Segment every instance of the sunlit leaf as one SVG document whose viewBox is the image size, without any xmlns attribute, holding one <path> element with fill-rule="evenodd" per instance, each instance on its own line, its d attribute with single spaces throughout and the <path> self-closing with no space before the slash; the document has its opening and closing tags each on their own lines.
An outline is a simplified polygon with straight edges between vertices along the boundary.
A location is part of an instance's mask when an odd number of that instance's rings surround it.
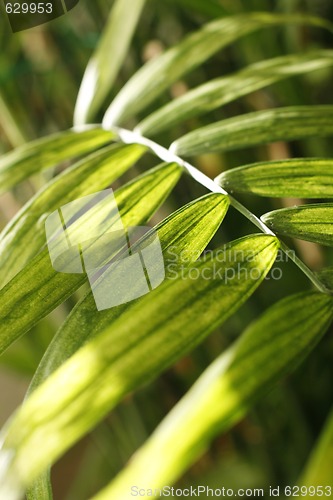
<svg viewBox="0 0 333 500">
<path fill-rule="evenodd" d="M 103 125 L 107 128 L 117 124 L 136 114 L 152 102 L 173 83 L 192 69 L 198 66 L 224 47 L 244 36 L 261 28 L 283 25 L 290 23 L 305 24 L 310 24 L 331 29 L 330 25 L 322 20 L 310 16 L 273 14 L 265 12 L 249 13 L 215 20 L 204 25 L 202 29 L 190 35 L 183 41 L 162 55 L 149 62 L 134 75 L 118 94 L 109 107 L 103 121 Z"/>
<path fill-rule="evenodd" d="M 74 125 L 81 125 L 86 123 L 93 118 L 111 89 L 115 79 L 127 53 L 130 42 L 142 10 L 145 4 L 146 0 L 131 0 L 130 9 L 128 0 L 116 0 L 113 5 L 108 20 L 97 49 L 90 60 L 87 66 L 78 96 L 74 116 Z"/>
<path fill-rule="evenodd" d="M 65 300 L 86 281 L 86 274 L 66 274 L 55 271 L 51 264 L 48 250 L 45 249 L 25 266 L 0 292 L 1 309 L 0 314 L 1 327 L 0 338 L 0 352 L 2 352 L 18 338 L 27 331 L 38 321 Z M 165 164 L 144 174 L 115 192 L 116 201 L 125 227 L 139 225 L 149 219 L 161 204 L 177 182 L 181 174 L 181 168 L 175 164 Z M 94 218 L 89 218 L 88 223 L 88 228 L 94 226 Z M 97 211 L 96 220 L 100 217 Z"/>
<path fill-rule="evenodd" d="M 156 226 L 163 253 L 167 277 L 171 277 L 176 273 L 182 271 L 198 258 L 209 242 L 221 223 L 229 206 L 228 198 L 224 195 L 210 194 L 183 207 Z M 91 291 L 75 307 L 63 326 L 54 337 L 39 366 L 31 383 L 29 393 L 37 387 L 83 345 L 98 332 L 102 330 L 115 319 L 115 309 L 103 310 L 96 316 L 96 307 Z M 43 491 L 46 498 L 45 491 L 48 491 L 49 475 L 45 474 L 40 477 L 29 490 L 32 499 Z M 122 307 L 117 308 L 116 312 L 117 316 L 131 306 L 129 302 Z M 81 335 L 76 335 L 79 330 Z M 136 251 L 133 246 L 132 251 Z"/>
<path fill-rule="evenodd" d="M 9 424 L 2 437 L 3 445 L 0 458 L 5 464 L 1 472 L 0 495 L 13 480 L 17 487 L 27 485 L 78 439 L 101 420 L 124 395 L 156 376 L 197 345 L 211 332 L 242 305 L 263 280 L 275 260 L 279 245 L 275 237 L 264 235 L 254 235 L 237 240 L 218 253 L 190 267 L 185 274 L 177 279 L 169 279 L 149 294 L 136 301 L 119 316 L 115 310 L 115 318 L 94 338 L 76 353 L 38 388 L 32 394 Z"/>
<path fill-rule="evenodd" d="M 329 246 L 333 246 L 333 204 L 329 203 L 317 204 L 299 206 L 273 211 L 266 214 L 261 217 L 265 224 L 269 227 L 276 233 L 281 235 L 288 236 L 318 243 Z"/>
<path fill-rule="evenodd" d="M 259 396 L 268 390 L 283 376 L 294 369 L 317 343 L 325 332 L 333 318 L 333 298 L 314 292 L 306 292 L 285 298 L 271 308 L 247 329 L 238 341 L 215 361 L 202 375 L 181 401 L 177 404 L 127 466 L 106 489 L 94 497 L 94 500 L 116 500 L 127 497 L 129 485 L 139 485 L 143 488 L 159 489 L 171 484 L 205 451 L 214 436 L 227 430 L 242 418 Z M 177 443 L 177 447 L 170 444 Z"/>
<path fill-rule="evenodd" d="M 30 258 L 36 255 L 46 243 L 44 224 L 46 218 L 52 211 L 73 200 L 104 189 L 131 167 L 135 161 L 141 157 L 146 150 L 143 146 L 136 145 L 126 146 L 113 145 L 95 152 L 70 168 L 43 187 L 21 210 L 10 222 L 0 235 L 0 253 L 1 257 L 0 268 L 0 282 L 2 286 L 17 273 Z"/>
<path fill-rule="evenodd" d="M 235 192 L 240 192 L 251 193 L 262 196 L 277 197 L 333 198 L 333 159 L 302 158 L 300 159 L 294 159 L 257 163 L 228 170 L 216 178 L 216 182 L 230 193 Z"/>
<path fill-rule="evenodd" d="M 256 63 L 237 73 L 210 81 L 190 91 L 159 109 L 139 123 L 135 130 L 143 135 L 151 136 L 168 129 L 180 122 L 218 108 L 240 97 L 292 76 L 316 70 L 325 67 L 333 65 L 333 51 L 326 50 L 309 53 L 283 56 Z"/>
<path fill-rule="evenodd" d="M 221 223 L 229 206 L 228 198 L 224 195 L 210 194 L 183 207 L 156 226 L 164 257 L 167 276 L 171 278 L 199 258 Z M 75 307 L 62 327 L 53 340 L 38 369 L 33 386 L 40 384 L 40 380 L 45 378 L 57 368 L 91 337 L 110 323 L 115 318 L 115 309 L 102 310 L 96 316 L 96 307 L 91 290 Z M 128 303 L 124 305 L 124 310 L 129 307 Z M 81 335 L 76 335 L 79 330 Z M 116 314 L 120 313 L 118 308 Z M 134 246 L 132 251 L 136 251 Z"/>
</svg>

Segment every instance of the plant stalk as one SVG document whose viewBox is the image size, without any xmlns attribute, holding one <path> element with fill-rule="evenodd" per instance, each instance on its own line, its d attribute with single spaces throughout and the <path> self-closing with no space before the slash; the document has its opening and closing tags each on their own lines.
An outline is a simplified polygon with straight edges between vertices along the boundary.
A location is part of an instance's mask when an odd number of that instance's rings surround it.
<svg viewBox="0 0 333 500">
<path fill-rule="evenodd" d="M 196 181 L 211 192 L 224 194 L 229 197 L 230 203 L 235 209 L 243 215 L 261 231 L 266 234 L 278 237 L 274 232 L 255 215 L 239 202 L 224 189 L 213 180 L 198 169 L 169 150 L 163 147 L 151 140 L 142 136 L 138 133 L 125 129 L 117 127 L 111 127 L 110 130 L 115 134 L 118 141 L 127 144 L 140 144 L 145 146 L 161 160 L 170 163 L 174 162 L 182 166 L 187 173 Z M 332 294 L 333 292 L 326 288 L 326 286 L 320 281 L 316 275 L 284 242 L 280 240 L 281 249 L 308 278 L 319 291 L 326 294 Z"/>
</svg>

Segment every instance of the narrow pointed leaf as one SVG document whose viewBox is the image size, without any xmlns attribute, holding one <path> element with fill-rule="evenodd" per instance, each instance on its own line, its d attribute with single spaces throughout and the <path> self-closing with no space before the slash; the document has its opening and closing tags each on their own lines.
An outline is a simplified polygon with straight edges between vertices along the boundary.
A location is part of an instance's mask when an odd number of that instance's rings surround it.
<svg viewBox="0 0 333 500">
<path fill-rule="evenodd" d="M 106 188 L 129 168 L 142 156 L 146 149 L 139 145 L 124 146 L 112 145 L 94 153 L 65 171 L 44 187 L 31 199 L 11 221 L 0 235 L 0 253 L 1 257 L 0 268 L 0 282 L 2 286 L 18 272 L 30 258 L 40 251 L 46 242 L 44 224 L 46 217 L 57 208 L 71 201 Z"/>
<path fill-rule="evenodd" d="M 333 65 L 333 51 L 326 50 L 307 53 L 278 57 L 254 64 L 230 76 L 215 79 L 192 90 L 159 109 L 139 123 L 135 130 L 143 135 L 152 136 L 170 128 L 180 122 L 218 108 L 238 98 L 292 76 L 305 73 Z"/>
<path fill-rule="evenodd" d="M 87 66 L 79 92 L 74 114 L 74 125 L 80 125 L 85 124 L 95 117 L 96 113 L 111 89 L 127 53 L 130 42 L 142 10 L 145 4 L 146 0 L 132 0 L 129 8 L 128 0 L 116 0 L 113 5 L 105 28 L 102 37 L 96 50 L 89 62 Z"/>
<path fill-rule="evenodd" d="M 28 177 L 38 172 L 58 164 L 69 159 L 81 156 L 111 142 L 115 138 L 114 134 L 97 127 L 93 127 L 88 130 L 81 132 L 67 131 L 56 134 L 31 142 L 12 151 L 0 157 L 0 193 L 4 192 Z"/>
<path fill-rule="evenodd" d="M 1 327 L 0 338 L 0 354 L 18 338 L 65 300 L 86 281 L 86 274 L 66 274 L 55 271 L 51 264 L 48 250 L 45 249 L 25 266 L 0 292 L 1 309 L 0 314 Z M 115 192 L 116 201 L 125 227 L 139 225 L 149 219 L 161 204 L 177 182 L 181 174 L 181 168 L 175 164 L 167 164 L 154 169 L 139 177 L 127 185 Z M 87 226 L 93 227 L 95 221 L 91 219 Z"/>
<path fill-rule="evenodd" d="M 318 106 L 298 106 L 272 109 L 250 113 L 220 121 L 198 129 L 185 135 L 171 145 L 171 151 L 181 156 L 191 156 L 211 152 L 233 150 L 282 140 L 288 141 L 310 137 L 324 137 L 333 135 L 333 106 L 328 105 Z"/>
<path fill-rule="evenodd" d="M 184 397 L 168 415 L 127 466 L 111 484 L 99 494 L 93 500 L 116 500 L 127 497 L 129 485 L 140 484 L 142 488 L 158 489 L 173 483 L 207 448 L 214 436 L 227 430 L 243 417 L 254 402 L 283 376 L 294 369 L 317 343 L 325 332 L 333 318 L 333 298 L 314 292 L 307 292 L 288 297 L 276 304 L 246 330 L 239 341 L 213 362 Z M 170 443 L 177 443 L 177 447 L 170 447 Z"/>
<path fill-rule="evenodd" d="M 192 34 L 176 46 L 170 49 L 161 56 L 149 62 L 132 77 L 119 93 L 111 104 L 104 117 L 103 124 L 106 128 L 119 123 L 139 112 L 156 99 L 160 94 L 181 77 L 205 61 L 219 50 L 244 36 L 261 28 L 283 25 L 290 23 L 305 24 L 310 24 L 331 29 L 331 25 L 324 21 L 310 16 L 290 15 L 280 15 L 263 12 L 232 16 L 213 21 L 207 24 L 200 30 Z"/>
<path fill-rule="evenodd" d="M 156 226 L 165 262 L 166 275 L 170 277 L 176 273 L 182 271 L 198 258 L 209 242 L 222 222 L 229 206 L 229 202 L 226 196 L 218 194 L 210 194 L 183 207 Z M 115 313 L 119 315 L 129 307 L 130 303 L 126 304 L 121 308 L 105 310 L 96 315 L 96 307 L 91 291 L 74 308 L 70 315 L 53 339 L 42 360 L 36 372 L 29 389 L 29 393 L 36 389 L 42 382 L 91 338 L 104 329 L 115 319 Z M 32 498 L 38 497 L 39 491 L 47 491 L 47 486 L 49 482 L 49 474 L 42 474 L 29 490 Z M 136 248 L 132 247 L 133 253 Z M 80 335 L 76 334 L 80 330 Z"/>
<path fill-rule="evenodd" d="M 171 278 L 193 263 L 202 253 L 220 225 L 229 207 L 229 201 L 225 195 L 215 194 L 210 194 L 183 207 L 171 215 L 156 227 L 164 257 L 166 271 L 166 275 Z M 32 387 L 36 386 L 52 372 L 57 368 L 91 337 L 104 328 L 112 321 L 122 308 L 110 309 L 96 313 L 96 307 L 91 290 L 75 307 L 51 343 L 35 375 Z M 124 304 L 124 310 L 129 307 L 129 303 Z M 81 335 L 76 335 L 79 330 Z M 136 251 L 134 246 L 132 252 Z"/>
<path fill-rule="evenodd" d="M 8 484 L 27 485 L 74 443 L 108 413 L 113 406 L 126 394 L 156 376 L 200 343 L 211 332 L 244 303 L 262 281 L 275 260 L 279 245 L 275 237 L 263 235 L 254 235 L 236 241 L 223 250 L 222 256 L 217 254 L 190 267 L 184 277 L 168 280 L 151 293 L 136 301 L 119 316 L 115 312 L 115 320 L 75 354 L 40 386 L 35 390 L 5 429 L 1 440 L 3 444 L 0 459 L 7 460 L 1 472 L 0 495 Z M 204 310 L 205 314 L 197 313 Z"/>
<path fill-rule="evenodd" d="M 229 192 L 239 192 L 250 193 L 262 196 L 277 197 L 294 197 L 317 198 L 333 198 L 333 159 L 302 158 L 258 163 L 228 170 L 215 179 L 217 183 Z"/>
<path fill-rule="evenodd" d="M 299 206 L 273 211 L 266 214 L 261 217 L 262 221 L 276 233 L 284 236 L 288 236 L 318 243 L 329 246 L 333 245 L 333 203 L 318 204 Z"/>
<path fill-rule="evenodd" d="M 317 491 L 320 497 L 320 490 L 313 489 L 319 486 L 324 492 L 323 496 L 330 497 L 333 491 L 333 472 L 332 468 L 333 458 L 333 410 L 328 417 L 321 434 L 310 456 L 309 460 L 301 477 L 298 483 L 301 486 L 306 486 L 308 489 L 303 498 L 315 497 Z"/>
</svg>

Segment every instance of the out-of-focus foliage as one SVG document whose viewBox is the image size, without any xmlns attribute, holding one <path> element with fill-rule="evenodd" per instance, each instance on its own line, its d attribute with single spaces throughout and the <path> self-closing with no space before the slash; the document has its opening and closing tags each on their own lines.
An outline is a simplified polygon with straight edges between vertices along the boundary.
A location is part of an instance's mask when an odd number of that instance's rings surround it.
<svg viewBox="0 0 333 500">
<path fill-rule="evenodd" d="M 323 427 L 332 404 L 333 336 L 324 334 L 332 318 L 331 281 L 333 258 L 329 248 L 332 238 L 331 203 L 320 203 L 331 197 L 332 130 L 332 4 L 327 0 L 234 0 L 134 0 L 129 8 L 127 0 L 83 0 L 67 15 L 45 25 L 12 35 L 4 15 L 0 16 L 0 186 L 0 207 L 1 333 L 2 365 L 34 379 L 26 402 L 2 432 L 4 444 L 0 456 L 5 468 L 0 497 L 16 498 L 29 486 L 28 499 L 52 498 L 47 468 L 74 443 L 79 444 L 52 469 L 54 499 L 80 500 L 92 496 L 117 477 L 99 498 L 119 498 L 142 473 L 153 488 L 178 479 L 180 486 L 206 484 L 212 487 L 249 488 L 300 483 L 318 485 L 332 480 L 331 470 L 321 467 L 331 452 L 331 420 Z M 160 237 L 166 263 L 170 248 L 177 249 L 180 279 L 167 281 L 160 288 L 132 304 L 97 313 L 84 275 L 60 274 L 53 270 L 45 244 L 44 223 L 48 214 L 65 203 L 112 185 L 124 224 L 137 225 L 153 220 Z M 242 267 L 241 279 L 220 280 L 186 279 L 192 270 L 227 273 Z M 217 193 L 206 196 L 203 187 L 183 171 L 194 173 L 173 155 L 186 156 L 206 177 L 195 176 Z M 140 144 L 140 132 L 171 151 Z M 194 264 L 206 246 L 213 256 Z M 136 131 L 136 135 L 121 134 L 114 125 Z M 143 445 L 130 467 L 124 468 L 130 456 Z M 239 251 L 237 259 L 230 262 L 229 248 Z M 316 205 L 306 206 L 307 198 L 317 198 Z M 248 235 L 259 228 L 267 235 Z M 311 291 L 309 277 L 319 290 Z M 74 122 L 83 129 L 70 130 Z M 63 469 L 70 471 L 64 482 Z"/>
</svg>

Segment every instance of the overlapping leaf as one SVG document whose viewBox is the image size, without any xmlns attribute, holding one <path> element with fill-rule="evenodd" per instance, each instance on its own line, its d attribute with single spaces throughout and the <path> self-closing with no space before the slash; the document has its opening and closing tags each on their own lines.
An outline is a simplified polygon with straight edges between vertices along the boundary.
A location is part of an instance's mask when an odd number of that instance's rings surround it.
<svg viewBox="0 0 333 500">
<path fill-rule="evenodd" d="M 95 500 L 126 500 L 130 498 L 129 485 L 141 484 L 143 488 L 158 489 L 173 483 L 206 449 L 209 443 L 216 434 L 228 429 L 242 418 L 256 399 L 286 373 L 292 371 L 317 343 L 325 332 L 333 317 L 333 298 L 314 292 L 306 292 L 285 298 L 271 308 L 246 330 L 238 342 L 218 358 L 203 374 L 191 389 L 169 414 L 131 461 L 110 486 L 94 497 Z M 170 447 L 170 443 L 177 443 L 177 447 Z"/>
<path fill-rule="evenodd" d="M 73 200 L 104 189 L 127 170 L 147 150 L 142 146 L 138 145 L 124 146 L 112 145 L 94 153 L 67 170 L 42 188 L 21 210 L 11 221 L 0 236 L 0 253 L 1 257 L 0 268 L 0 281 L 2 286 L 17 273 L 30 258 L 36 255 L 45 244 L 45 234 L 44 223 L 46 218 L 52 211 Z"/>
<path fill-rule="evenodd" d="M 220 223 L 228 206 L 228 199 L 221 195 L 212 195 L 181 209 L 158 227 L 163 249 L 169 252 L 168 281 L 146 298 L 103 312 L 97 312 L 90 292 L 77 306 L 52 343 L 33 382 L 32 389 L 42 383 L 2 433 L 4 445 L 0 455 L 0 497 L 13 498 L 71 445 L 93 427 L 125 394 L 154 377 L 205 338 L 214 327 L 220 324 L 246 300 L 267 273 L 276 255 L 278 239 L 270 236 L 252 236 L 233 243 L 223 254 L 186 269 L 204 247 Z M 125 479 L 133 476 L 159 486 L 172 481 L 198 456 L 218 429 L 225 430 L 242 416 L 257 396 L 312 349 L 332 317 L 332 298 L 317 294 L 306 294 L 283 301 L 249 329 L 243 339 L 218 360 L 163 425 L 129 468 L 100 498 L 125 499 L 129 489 Z M 214 21 L 146 66 L 134 76 L 111 105 L 104 119 L 104 125 L 110 127 L 141 111 L 177 80 L 229 43 L 260 28 L 285 24 L 289 22 L 329 27 L 328 23 L 311 17 L 253 13 Z M 194 132 L 176 142 L 171 149 L 185 155 L 250 146 L 258 143 L 332 134 L 333 106 L 288 108 L 237 117 Z M 144 120 L 138 128 L 139 132 L 156 133 L 181 120 L 212 109 L 240 96 L 291 75 L 332 64 L 331 52 L 319 51 L 317 61 L 313 55 L 296 55 L 260 63 L 226 79 L 219 79 L 197 89 Z M 60 274 L 53 271 L 46 249 L 20 272 L 0 293 L 2 330 L 0 334 L 0 351 L 4 349 L 81 285 L 86 276 Z M 71 200 L 107 185 L 129 166 L 121 157 L 122 148 L 118 148 L 120 162 L 112 172 L 103 171 L 103 165 L 82 162 L 80 168 L 88 175 L 84 184 L 75 167 L 55 181 L 26 207 L 5 233 L 7 268 L 14 262 L 19 268 L 44 240 L 39 238 L 46 213 Z M 126 0 L 116 0 L 106 33 L 87 70 L 76 107 L 76 123 L 84 123 L 97 111 L 115 79 L 145 0 L 134 0 L 129 13 Z M 0 162 L 0 180 L 5 190 L 35 172 L 96 149 L 110 142 L 115 135 L 95 128 L 82 133 L 68 132 L 33 143 L 4 156 Z M 138 225 L 149 218 L 178 180 L 181 169 L 175 165 L 166 165 L 119 191 L 116 198 L 125 225 Z M 311 190 L 314 180 L 309 169 L 303 168 L 303 176 L 292 186 L 286 170 L 276 175 L 274 188 L 296 193 L 330 193 L 328 165 L 316 166 L 321 187 Z M 46 498 L 49 494 L 44 476 L 31 491 L 31 498 Z M 332 235 L 313 218 L 309 236 L 319 238 L 324 230 L 329 241 Z M 176 438 L 180 446 L 171 457 L 168 438 Z M 40 224 L 34 242 L 27 244 L 37 220 Z M 24 251 L 9 256 L 9 247 L 19 244 Z M 132 162 L 145 148 L 132 146 Z M 175 264 L 172 260 L 173 247 L 183 252 Z M 74 189 L 68 196 L 63 188 L 65 182 Z M 268 180 L 261 177 L 261 189 L 267 189 Z M 80 233 L 88 235 L 88 220 Z M 163 457 L 163 468 L 156 459 L 160 452 Z M 45 377 L 64 363 L 46 382 Z"/>
<path fill-rule="evenodd" d="M 316 204 L 300 206 L 273 211 L 266 214 L 261 217 L 262 221 L 276 233 L 281 235 L 293 237 L 318 243 L 329 246 L 333 245 L 333 203 L 323 203 L 321 204 Z"/>
<path fill-rule="evenodd" d="M 185 270 L 190 264 L 196 260 L 205 248 L 221 223 L 229 206 L 229 202 L 227 196 L 216 194 L 210 194 L 183 207 L 163 221 L 156 227 L 164 257 L 166 276 L 171 277 Z M 38 368 L 30 387 L 30 393 L 37 387 L 83 345 L 91 338 L 104 329 L 118 316 L 129 307 L 131 303 L 126 303 L 122 307 L 102 311 L 96 314 L 96 307 L 91 291 L 75 307 L 65 323 L 53 339 Z M 48 475 L 43 475 L 33 485 L 29 492 L 32 498 L 39 495 L 42 490 L 46 499 L 48 492 Z M 135 246 L 132 246 L 132 253 L 135 252 Z M 149 240 L 149 233 L 145 239 Z M 81 335 L 76 335 L 79 330 Z"/>
<path fill-rule="evenodd" d="M 300 159 L 295 159 L 256 163 L 228 170 L 215 179 L 217 183 L 229 192 L 240 192 L 251 193 L 262 196 L 277 197 L 333 198 L 333 159 L 302 158 Z"/>
<path fill-rule="evenodd" d="M 28 330 L 38 321 L 66 299 L 86 281 L 86 276 L 82 274 L 67 274 L 59 273 L 52 268 L 47 248 L 38 255 L 0 291 L 1 310 L 0 315 L 1 324 L 0 341 L 0 352 L 4 351 L 11 343 Z M 181 174 L 181 168 L 175 164 L 165 164 L 144 174 L 115 192 L 116 201 L 125 227 L 138 225 L 148 220 L 161 204 L 177 182 Z M 94 226 L 95 219 L 91 217 L 87 222 L 87 228 Z M 80 224 L 78 228 L 86 239 L 89 233 L 82 230 Z M 96 221 L 100 214 L 96 212 Z M 108 230 L 112 221 L 106 226 Z"/>
<path fill-rule="evenodd" d="M 134 31 L 146 0 L 132 0 L 129 8 L 128 0 L 116 0 L 110 12 L 109 18 L 98 47 L 88 64 L 80 88 L 74 113 L 74 125 L 81 125 L 86 123 L 93 118 L 109 92 L 112 86 L 125 57 Z"/>
<path fill-rule="evenodd" d="M 33 393 L 10 423 L 2 437 L 3 446 L 0 458 L 8 461 L 2 471 L 0 495 L 13 480 L 16 485 L 28 484 L 70 446 L 93 426 L 127 393 L 160 373 L 183 355 L 191 350 L 247 300 L 264 278 L 276 258 L 279 241 L 274 237 L 263 235 L 255 235 L 238 240 L 223 250 L 223 254 L 204 259 L 189 269 L 185 276 L 175 280 L 170 279 L 148 295 L 135 302 L 119 316 L 115 313 L 115 320 L 66 362 Z"/>
<path fill-rule="evenodd" d="M 114 134 L 106 131 L 98 127 L 92 127 L 82 132 L 76 132 L 71 130 L 59 133 L 31 142 L 12 151 L 0 157 L 0 193 L 9 189 L 26 178 L 40 171 L 56 165 L 66 160 L 81 156 L 111 142 L 114 138 Z"/>
<path fill-rule="evenodd" d="M 290 23 L 305 24 L 310 24 L 331 29 L 330 25 L 322 20 L 310 16 L 273 14 L 265 12 L 261 12 L 222 18 L 208 23 L 200 30 L 192 34 L 176 46 L 170 49 L 163 55 L 149 62 L 135 74 L 114 99 L 106 113 L 102 124 L 107 128 L 113 125 L 117 125 L 129 117 L 133 116 L 152 102 L 173 83 L 192 69 L 198 66 L 219 50 L 242 37 L 261 28 L 283 25 Z"/>
<path fill-rule="evenodd" d="M 139 123 L 135 130 L 143 135 L 151 136 L 168 129 L 180 122 L 218 108 L 240 97 L 292 76 L 312 71 L 321 68 L 333 65 L 333 51 L 325 50 L 302 54 L 283 56 L 256 63 L 232 75 L 212 80 L 190 91 L 159 109 Z"/>
<path fill-rule="evenodd" d="M 218 194 L 212 194 L 194 201 L 178 210 L 158 225 L 156 227 L 164 258 L 166 274 L 171 278 L 181 272 L 199 257 L 222 222 L 229 206 L 229 202 L 226 196 Z M 96 316 L 96 305 L 91 290 L 75 307 L 60 330 L 53 340 L 40 365 L 33 382 L 32 386 L 39 385 L 41 380 L 45 378 L 57 368 L 91 337 L 108 326 L 120 311 L 129 307 L 129 303 L 124 304 L 123 308 L 111 309 L 100 311 Z M 149 241 L 149 233 L 143 240 Z M 135 252 L 136 246 L 132 246 L 132 253 Z M 81 335 L 76 335 L 79 330 Z"/>
</svg>

